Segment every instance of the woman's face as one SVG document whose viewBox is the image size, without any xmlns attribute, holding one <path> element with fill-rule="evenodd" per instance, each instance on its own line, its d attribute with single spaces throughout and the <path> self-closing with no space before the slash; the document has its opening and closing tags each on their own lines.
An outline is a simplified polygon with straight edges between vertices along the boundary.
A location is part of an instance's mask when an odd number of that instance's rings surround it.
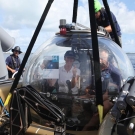
<svg viewBox="0 0 135 135">
<path fill-rule="evenodd" d="M 74 61 L 75 60 L 71 57 L 65 57 L 66 64 L 70 66 L 72 66 Z"/>
</svg>

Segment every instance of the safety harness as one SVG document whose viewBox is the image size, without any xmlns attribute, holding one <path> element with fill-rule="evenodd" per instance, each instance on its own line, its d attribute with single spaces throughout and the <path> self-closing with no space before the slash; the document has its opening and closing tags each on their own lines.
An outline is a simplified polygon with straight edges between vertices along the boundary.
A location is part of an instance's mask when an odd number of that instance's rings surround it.
<svg viewBox="0 0 135 135">
<path fill-rule="evenodd" d="M 11 56 L 11 61 L 12 59 L 11 65 L 8 65 L 13 69 L 15 69 L 20 67 L 20 59 L 18 57 L 17 61 L 18 59 L 18 62 L 16 61 L 14 56 L 13 55 L 9 55 Z"/>
<path fill-rule="evenodd" d="M 20 62 L 21 64 L 19 56 L 16 62 L 15 58 L 13 54 L 11 56 L 10 54 L 11 60 L 11 61 L 10 65 L 7 66 L 11 67 L 9 68 L 16 69 L 20 67 Z M 9 78 L 11 78 L 11 77 L 13 73 L 9 70 L 8 71 Z"/>
</svg>

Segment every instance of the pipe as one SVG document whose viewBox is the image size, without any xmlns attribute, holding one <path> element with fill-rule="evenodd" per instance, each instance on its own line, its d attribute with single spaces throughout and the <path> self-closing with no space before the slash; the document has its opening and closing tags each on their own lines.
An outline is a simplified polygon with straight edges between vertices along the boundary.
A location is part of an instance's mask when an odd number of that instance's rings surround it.
<svg viewBox="0 0 135 135">
<path fill-rule="evenodd" d="M 0 81 L 3 80 L 1 81 L 8 79 L 8 74 L 6 66 L 5 61 L 2 50 L 1 45 L 1 41 L 0 43 L 0 59 L 1 63 L 0 68 Z"/>
<path fill-rule="evenodd" d="M 11 50 L 15 43 L 15 39 L 12 37 L 0 27 L 0 38 L 2 50 L 3 52 L 7 52 L 7 51 Z"/>
</svg>

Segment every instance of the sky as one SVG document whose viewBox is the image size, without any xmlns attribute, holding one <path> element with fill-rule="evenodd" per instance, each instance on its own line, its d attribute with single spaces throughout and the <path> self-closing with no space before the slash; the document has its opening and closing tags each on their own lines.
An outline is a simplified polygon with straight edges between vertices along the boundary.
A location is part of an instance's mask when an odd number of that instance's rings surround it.
<svg viewBox="0 0 135 135">
<path fill-rule="evenodd" d="M 15 38 L 15 46 L 20 46 L 22 51 L 25 52 L 30 42 L 37 25 L 43 12 L 48 0 L 0 0 L 0 27 L 1 27 L 11 36 Z M 121 28 L 122 32 L 122 49 L 127 53 L 135 53 L 135 1 L 133 0 L 127 1 L 129 0 L 108 0 L 108 3 L 110 7 L 110 10 L 114 13 Z M 59 31 L 59 20 L 62 19 L 66 19 L 66 22 L 70 24 L 72 21 L 73 1 L 75 0 L 54 0 L 46 18 L 46 19 L 38 36 L 34 46 L 31 52 L 35 52 L 39 47 L 41 45 L 47 40 L 55 35 L 55 33 Z M 88 27 L 90 27 L 89 19 L 88 0 L 79 0 L 78 14 L 77 18 L 77 22 Z M 102 0 L 100 0 L 102 7 L 103 5 Z"/>
</svg>

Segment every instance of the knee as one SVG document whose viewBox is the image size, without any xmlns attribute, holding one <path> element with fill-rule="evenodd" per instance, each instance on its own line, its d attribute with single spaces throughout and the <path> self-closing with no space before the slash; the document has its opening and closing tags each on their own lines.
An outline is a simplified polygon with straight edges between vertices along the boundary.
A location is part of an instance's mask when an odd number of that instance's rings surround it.
<svg viewBox="0 0 135 135">
<path fill-rule="evenodd" d="M 113 105 L 113 103 L 108 100 L 107 100 L 103 102 L 104 108 L 103 106 L 104 110 L 102 111 L 104 111 L 104 115 L 106 115 L 112 107 Z"/>
</svg>

